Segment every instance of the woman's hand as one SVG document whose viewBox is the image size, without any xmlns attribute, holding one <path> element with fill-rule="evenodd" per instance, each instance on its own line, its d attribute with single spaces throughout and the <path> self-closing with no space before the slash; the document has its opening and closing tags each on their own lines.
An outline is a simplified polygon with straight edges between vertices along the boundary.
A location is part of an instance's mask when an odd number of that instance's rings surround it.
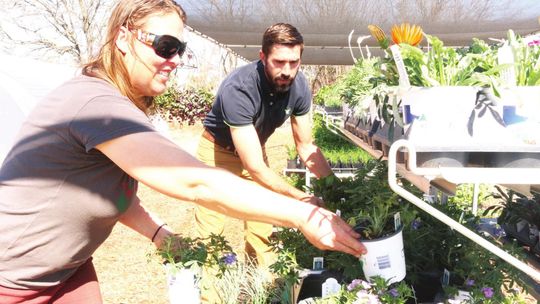
<svg viewBox="0 0 540 304">
<path fill-rule="evenodd" d="M 324 250 L 330 250 L 341 251 L 356 256 L 364 255 L 367 251 L 364 245 L 359 241 L 360 235 L 354 231 L 352 227 L 335 214 L 322 208 L 314 208 L 310 215 L 308 217 L 299 227 L 300 230 L 304 235 L 308 241 L 318 248 Z"/>
</svg>

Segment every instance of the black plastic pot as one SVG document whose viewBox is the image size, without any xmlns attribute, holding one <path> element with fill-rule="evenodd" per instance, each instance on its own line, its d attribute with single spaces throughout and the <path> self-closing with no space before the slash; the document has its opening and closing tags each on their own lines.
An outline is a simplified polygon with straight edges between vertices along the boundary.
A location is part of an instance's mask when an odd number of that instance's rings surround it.
<svg viewBox="0 0 540 304">
<path fill-rule="evenodd" d="M 406 304 L 427 303 L 431 303 L 435 300 L 436 295 L 442 291 L 442 287 L 441 280 L 442 272 L 433 270 L 435 271 L 428 271 L 415 273 L 415 282 L 411 283 L 412 288 L 413 287 L 416 297 L 416 301 L 413 299 L 409 299 Z"/>
<path fill-rule="evenodd" d="M 297 301 L 300 301 L 304 299 L 315 297 L 322 297 L 322 284 L 329 278 L 334 278 L 341 283 L 343 275 L 341 273 L 334 271 L 326 270 L 319 274 L 310 274 L 303 279 L 301 287 L 299 293 Z"/>
</svg>

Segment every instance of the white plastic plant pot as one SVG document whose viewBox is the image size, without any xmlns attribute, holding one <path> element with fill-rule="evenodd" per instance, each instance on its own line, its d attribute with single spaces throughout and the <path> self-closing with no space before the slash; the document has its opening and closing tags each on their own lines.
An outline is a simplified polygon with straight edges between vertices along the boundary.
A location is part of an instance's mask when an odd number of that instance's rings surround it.
<svg viewBox="0 0 540 304">
<path fill-rule="evenodd" d="M 383 238 L 371 240 L 361 240 L 367 250 L 367 254 L 361 256 L 360 260 L 362 264 L 362 269 L 367 280 L 373 277 L 378 276 L 382 277 L 391 284 L 403 280 L 406 275 L 406 269 L 403 242 L 402 228 L 399 229 L 399 230 L 392 234 Z"/>
<path fill-rule="evenodd" d="M 201 304 L 201 297 L 200 290 L 198 286 L 198 281 L 197 274 L 192 269 L 176 269 L 169 264 L 165 265 L 170 304 Z"/>
</svg>

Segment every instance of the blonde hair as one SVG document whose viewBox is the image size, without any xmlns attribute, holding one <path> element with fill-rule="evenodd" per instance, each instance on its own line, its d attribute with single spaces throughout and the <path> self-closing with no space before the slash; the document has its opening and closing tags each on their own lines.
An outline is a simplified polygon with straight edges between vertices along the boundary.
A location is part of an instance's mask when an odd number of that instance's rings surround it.
<svg viewBox="0 0 540 304">
<path fill-rule="evenodd" d="M 177 13 L 183 22 L 186 23 L 186 15 L 182 7 L 173 0 L 120 0 L 115 7 L 112 13 L 108 23 L 105 41 L 97 55 L 82 67 L 82 74 L 103 79 L 118 88 L 121 93 L 127 97 L 140 109 L 145 112 L 152 106 L 153 100 L 153 96 L 138 96 L 135 92 L 135 88 L 131 85 L 128 71 L 122 59 L 123 55 L 120 50 L 116 47 L 116 41 L 119 31 L 122 26 L 129 28 L 141 28 L 145 19 L 151 15 Z"/>
</svg>

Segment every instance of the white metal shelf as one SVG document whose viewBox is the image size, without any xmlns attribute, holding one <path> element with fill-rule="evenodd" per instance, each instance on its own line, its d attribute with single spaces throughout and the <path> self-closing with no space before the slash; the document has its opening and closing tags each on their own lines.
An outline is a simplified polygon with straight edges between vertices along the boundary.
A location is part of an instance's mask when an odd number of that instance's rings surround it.
<svg viewBox="0 0 540 304">
<path fill-rule="evenodd" d="M 471 240 L 525 273 L 537 282 L 540 282 L 540 272 L 535 268 L 516 258 L 500 248 L 454 220 L 448 216 L 400 186 L 397 181 L 398 168 L 397 155 L 402 149 L 406 149 L 408 153 L 408 167 L 410 171 L 417 175 L 424 176 L 430 178 L 437 178 L 444 179 L 456 184 L 463 183 L 513 184 L 527 185 L 534 184 L 538 184 L 540 180 L 540 169 L 520 168 L 445 168 L 441 167 L 435 168 L 418 168 L 416 165 L 416 151 L 413 145 L 409 141 L 401 139 L 395 142 L 391 145 L 388 157 L 388 178 L 389 184 L 392 190 L 402 197 Z"/>
</svg>

